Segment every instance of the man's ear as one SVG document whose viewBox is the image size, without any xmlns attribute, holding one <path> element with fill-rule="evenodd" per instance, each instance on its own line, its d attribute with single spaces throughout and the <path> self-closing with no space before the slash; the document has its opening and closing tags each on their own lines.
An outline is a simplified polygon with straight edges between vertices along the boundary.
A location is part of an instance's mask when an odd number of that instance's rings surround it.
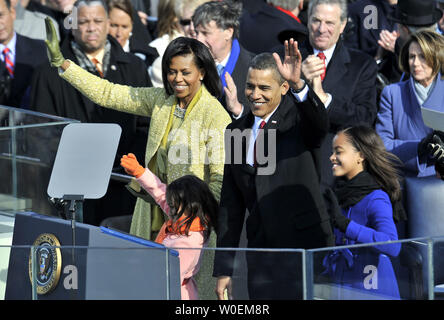
<svg viewBox="0 0 444 320">
<path fill-rule="evenodd" d="M 232 39 L 234 34 L 234 30 L 233 28 L 229 28 L 224 30 L 224 37 L 226 41 L 227 39 L 227 41 Z"/>
<path fill-rule="evenodd" d="M 289 83 L 286 81 L 284 81 L 281 85 L 281 95 L 285 95 L 288 91 L 290 87 Z"/>
<path fill-rule="evenodd" d="M 10 12 L 13 20 L 15 21 L 16 19 L 16 12 L 15 8 L 11 5 Z"/>
<path fill-rule="evenodd" d="M 299 7 L 299 10 L 302 11 L 304 6 L 304 0 L 300 0 L 299 2 L 299 6 L 298 4 Z"/>
<path fill-rule="evenodd" d="M 345 21 L 341 21 L 341 32 L 340 33 L 342 34 L 345 28 L 347 23 L 347 19 L 343 20 Z"/>
<path fill-rule="evenodd" d="M 359 159 L 358 160 L 362 163 L 364 164 L 365 160 L 365 158 L 362 153 L 363 152 L 359 152 Z"/>
</svg>

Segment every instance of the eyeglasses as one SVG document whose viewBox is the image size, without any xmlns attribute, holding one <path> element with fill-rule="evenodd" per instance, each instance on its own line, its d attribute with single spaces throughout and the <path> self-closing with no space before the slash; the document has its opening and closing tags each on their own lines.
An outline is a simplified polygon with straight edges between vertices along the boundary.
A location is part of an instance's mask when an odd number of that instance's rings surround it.
<svg viewBox="0 0 444 320">
<path fill-rule="evenodd" d="M 182 26 L 189 26 L 191 23 L 191 19 L 180 19 L 179 22 Z"/>
</svg>

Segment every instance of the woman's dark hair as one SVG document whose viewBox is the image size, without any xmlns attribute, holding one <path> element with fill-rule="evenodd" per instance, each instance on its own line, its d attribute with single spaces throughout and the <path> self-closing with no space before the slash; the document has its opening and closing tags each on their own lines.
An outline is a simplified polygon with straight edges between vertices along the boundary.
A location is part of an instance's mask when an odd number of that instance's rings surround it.
<svg viewBox="0 0 444 320">
<path fill-rule="evenodd" d="M 206 46 L 198 40 L 184 37 L 179 37 L 170 42 L 164 53 L 162 60 L 162 77 L 165 90 L 168 95 L 175 94 L 168 81 L 167 76 L 172 58 L 179 56 L 184 56 L 192 54 L 194 58 L 194 62 L 198 69 L 202 70 L 204 74 L 203 83 L 212 96 L 218 98 L 221 96 L 222 90 L 222 86 L 213 57 Z"/>
<path fill-rule="evenodd" d="M 402 165 L 401 160 L 393 154 L 387 151 L 381 138 L 373 128 L 364 126 L 356 126 L 347 128 L 339 132 L 344 134 L 348 140 L 357 151 L 361 153 L 364 159 L 364 170 L 371 174 L 375 180 L 389 196 L 392 202 L 395 202 L 401 199 L 400 177 L 397 167 Z"/>
<path fill-rule="evenodd" d="M 119 9 L 123 11 L 130 16 L 132 24 L 133 22 L 133 18 L 134 10 L 130 0 L 108 0 L 108 13 L 110 13 L 112 9 L 117 8 L 115 9 Z"/>
<path fill-rule="evenodd" d="M 205 182 L 193 175 L 187 175 L 175 180 L 167 186 L 166 195 L 166 200 L 170 208 L 170 214 L 174 227 L 174 225 L 185 212 L 188 216 L 179 224 L 173 232 L 180 233 L 180 229 L 185 225 L 185 235 L 188 235 L 189 230 L 193 221 L 197 216 L 200 219 L 201 225 L 204 229 L 204 241 L 208 241 L 212 227 L 215 231 L 217 228 L 217 223 L 218 203 L 208 186 Z"/>
</svg>

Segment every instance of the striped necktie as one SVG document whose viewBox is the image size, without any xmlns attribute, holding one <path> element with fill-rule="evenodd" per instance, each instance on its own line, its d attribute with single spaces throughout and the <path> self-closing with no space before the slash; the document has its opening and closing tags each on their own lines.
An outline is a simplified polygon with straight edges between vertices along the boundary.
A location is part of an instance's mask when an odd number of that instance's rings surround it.
<svg viewBox="0 0 444 320">
<path fill-rule="evenodd" d="M 2 52 L 3 53 L 5 65 L 8 72 L 11 76 L 11 78 L 14 74 L 14 64 L 12 61 L 11 56 L 11 52 L 9 48 L 5 48 Z"/>
<path fill-rule="evenodd" d="M 99 73 L 100 77 L 102 78 L 104 77 L 103 72 L 102 72 L 100 67 L 100 63 L 96 58 L 92 58 L 91 60 L 94 64 L 98 73 Z"/>
</svg>

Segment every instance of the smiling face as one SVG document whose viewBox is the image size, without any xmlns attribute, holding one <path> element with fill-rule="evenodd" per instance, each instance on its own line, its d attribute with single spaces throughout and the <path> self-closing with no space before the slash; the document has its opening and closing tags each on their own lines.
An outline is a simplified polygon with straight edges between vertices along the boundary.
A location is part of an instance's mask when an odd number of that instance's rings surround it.
<svg viewBox="0 0 444 320">
<path fill-rule="evenodd" d="M 332 165 L 332 169 L 334 177 L 340 177 L 345 176 L 349 180 L 364 170 L 364 159 L 361 153 L 356 150 L 347 137 L 342 131 L 334 137 L 333 142 L 333 152 L 330 158 Z"/>
<path fill-rule="evenodd" d="M 78 28 L 71 30 L 75 40 L 86 53 L 93 55 L 102 49 L 105 45 L 107 37 L 109 25 L 107 14 L 103 6 L 97 5 L 88 6 L 84 5 L 78 8 L 77 19 L 78 17 Z"/>
<path fill-rule="evenodd" d="M 265 119 L 280 103 L 282 96 L 286 94 L 289 88 L 288 82 L 285 81 L 281 84 L 279 84 L 273 69 L 269 69 L 261 70 L 250 68 L 248 72 L 245 90 L 245 96 L 249 102 L 252 113 L 256 116 Z"/>
<path fill-rule="evenodd" d="M 427 63 L 423 52 L 421 48 L 417 42 L 413 41 L 409 47 L 409 65 L 410 73 L 416 81 L 420 83 L 425 87 L 432 83 L 434 78 L 433 70 Z"/>
<path fill-rule="evenodd" d="M 167 75 L 167 80 L 179 102 L 180 106 L 183 108 L 187 106 L 200 88 L 201 84 L 201 78 L 203 81 L 204 71 L 198 68 L 195 63 L 193 54 L 189 54 L 184 56 L 176 56 L 172 58 Z"/>
<path fill-rule="evenodd" d="M 130 37 L 132 31 L 133 25 L 131 17 L 124 11 L 118 8 L 113 8 L 109 13 L 109 22 L 110 20 L 109 34 L 115 38 L 119 43 L 123 48 Z"/>
<path fill-rule="evenodd" d="M 331 4 L 318 4 L 313 10 L 308 22 L 309 36 L 309 40 L 312 47 L 320 51 L 324 51 L 334 46 L 337 42 L 346 25 L 346 21 L 341 21 L 341 10 L 338 4 L 329 5 Z"/>
</svg>

